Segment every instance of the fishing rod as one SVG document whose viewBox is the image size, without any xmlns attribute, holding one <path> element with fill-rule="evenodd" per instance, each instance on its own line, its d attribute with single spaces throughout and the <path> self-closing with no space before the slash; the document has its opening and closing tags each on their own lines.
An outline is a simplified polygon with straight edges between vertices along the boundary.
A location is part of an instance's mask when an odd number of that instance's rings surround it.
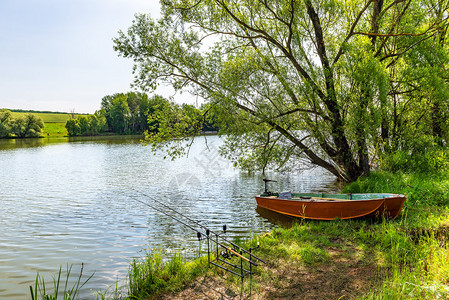
<svg viewBox="0 0 449 300">
<path fill-rule="evenodd" d="M 137 192 L 168 209 L 196 224 L 202 228 L 206 230 L 206 235 L 209 236 L 207 233 L 209 232 L 217 236 L 234 247 L 250 255 L 250 257 L 253 257 L 265 264 L 266 264 L 266 262 L 258 257 L 254 255 L 250 252 L 221 236 L 220 234 L 213 231 L 208 228 L 197 221 L 177 211 L 169 206 L 158 200 L 140 191 L 133 189 L 131 189 Z M 226 224 L 222 227 L 226 230 Z"/>
<path fill-rule="evenodd" d="M 196 232 L 199 239 L 200 239 L 202 234 L 203 236 L 204 234 L 192 226 L 167 213 L 162 210 L 151 205 L 141 200 L 136 198 L 137 197 L 129 196 L 132 198 L 138 202 L 139 202 L 161 213 L 166 216 L 167 216 Z M 253 265 L 258 266 L 256 263 L 245 257 L 241 254 L 240 254 L 229 247 L 217 241 L 213 241 L 207 234 L 207 232 L 213 232 L 208 229 L 206 229 L 206 237 L 214 242 L 228 251 L 241 258 Z M 182 214 L 173 209 L 171 210 L 183 216 Z M 206 228 L 198 223 L 199 222 L 194 221 L 197 225 L 199 225 L 204 228 Z M 245 252 L 247 251 L 241 248 L 242 247 L 237 246 L 240 250 L 244 250 Z M 254 257 L 262 261 L 263 262 L 262 260 L 253 255 L 251 256 Z M 230 242 L 225 239 L 224 240 L 226 241 L 230 243 Z"/>
</svg>

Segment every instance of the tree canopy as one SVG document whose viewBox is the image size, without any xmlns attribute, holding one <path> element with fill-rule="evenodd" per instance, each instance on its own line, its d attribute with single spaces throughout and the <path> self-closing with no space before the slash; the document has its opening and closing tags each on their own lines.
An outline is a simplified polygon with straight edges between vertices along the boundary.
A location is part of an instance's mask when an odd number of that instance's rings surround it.
<svg viewBox="0 0 449 300">
<path fill-rule="evenodd" d="M 92 136 L 97 135 L 106 131 L 107 127 L 106 122 L 106 118 L 98 111 L 93 114 L 86 116 L 80 116 L 76 118 L 72 118 L 67 121 L 65 126 L 67 130 L 69 136 L 84 136 L 88 135 Z"/>
<path fill-rule="evenodd" d="M 127 32 L 119 32 L 114 48 L 121 55 L 134 60 L 135 85 L 149 91 L 164 83 L 199 96 L 206 100 L 220 121 L 220 129 L 227 137 L 223 152 L 241 165 L 264 169 L 269 166 L 280 168 L 303 159 L 324 168 L 342 180 L 353 181 L 370 171 L 376 158 L 383 153 L 404 149 L 410 151 L 423 145 L 423 141 L 443 143 L 447 140 L 448 87 L 446 66 L 448 62 L 446 37 L 447 33 L 448 1 L 430 0 L 367 0 L 363 1 L 307 0 L 276 1 L 252 0 L 161 0 L 162 17 L 156 21 L 146 14 L 138 14 Z"/>
<path fill-rule="evenodd" d="M 0 109 L 0 138 L 9 138 L 13 136 L 20 138 L 36 137 L 40 137 L 42 134 L 42 130 L 44 126 L 43 120 L 39 117 L 35 115 L 31 114 L 26 114 L 21 116 L 15 117 L 12 116 L 11 111 L 4 109 Z"/>
<path fill-rule="evenodd" d="M 115 133 L 141 133 L 148 129 L 147 118 L 149 111 L 150 102 L 147 94 L 141 93 L 128 92 L 127 94 L 119 93 L 103 97 L 101 104 L 101 109 L 102 113 L 106 118 L 107 124 L 110 130 Z"/>
<path fill-rule="evenodd" d="M 27 114 L 22 116 L 12 119 L 11 124 L 11 131 L 15 136 L 20 138 L 31 137 L 40 137 L 42 134 L 42 130 L 44 126 L 44 122 L 43 122 L 42 118 L 32 114 Z"/>
</svg>

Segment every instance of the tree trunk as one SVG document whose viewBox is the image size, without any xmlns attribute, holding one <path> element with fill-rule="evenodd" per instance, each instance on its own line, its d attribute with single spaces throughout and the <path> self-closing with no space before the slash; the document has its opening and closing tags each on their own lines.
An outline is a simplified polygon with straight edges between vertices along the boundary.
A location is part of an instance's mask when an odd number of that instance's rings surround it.
<svg viewBox="0 0 449 300">
<path fill-rule="evenodd" d="M 443 132 L 441 124 L 442 118 L 441 113 L 441 109 L 440 105 L 437 100 L 433 101 L 431 109 L 432 130 L 432 134 L 436 141 L 440 146 L 443 146 Z"/>
<path fill-rule="evenodd" d="M 345 134 L 344 127 L 336 96 L 336 92 L 334 82 L 334 75 L 327 56 L 325 44 L 320 20 L 310 0 L 305 0 L 309 17 L 314 27 L 317 50 L 323 69 L 325 80 L 327 96 L 321 97 L 330 114 L 331 130 L 332 137 L 338 153 L 337 159 L 337 163 L 343 166 L 345 173 L 346 180 L 350 182 L 357 180 L 363 173 L 363 171 L 354 159 L 353 153 Z"/>
</svg>

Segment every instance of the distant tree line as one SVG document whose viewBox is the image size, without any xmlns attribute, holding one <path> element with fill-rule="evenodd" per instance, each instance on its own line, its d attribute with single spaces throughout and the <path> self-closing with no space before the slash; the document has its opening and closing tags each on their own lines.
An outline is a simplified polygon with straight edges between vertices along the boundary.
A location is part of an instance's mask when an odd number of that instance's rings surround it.
<svg viewBox="0 0 449 300">
<path fill-rule="evenodd" d="M 103 97 L 101 104 L 101 109 L 92 115 L 78 117 L 69 119 L 66 124 L 66 128 L 69 136 L 75 136 L 96 135 L 109 133 L 118 134 L 131 134 L 156 133 L 168 126 L 178 126 L 180 130 L 191 129 L 193 134 L 193 132 L 217 130 L 210 118 L 205 119 L 204 115 L 205 107 L 199 109 L 191 105 L 184 104 L 180 105 L 161 96 L 155 95 L 150 98 L 147 94 L 134 92 L 118 93 Z"/>
<path fill-rule="evenodd" d="M 59 114 L 64 114 L 62 115 L 68 114 L 65 112 L 60 112 L 44 110 L 45 111 L 39 110 L 30 110 L 14 109 L 10 109 L 11 112 L 28 113 L 42 113 Z"/>
<path fill-rule="evenodd" d="M 159 96 L 154 96 L 150 99 L 147 94 L 142 93 L 128 92 L 127 94 L 119 93 L 105 96 L 101 101 L 101 109 L 92 115 L 82 116 L 68 120 L 66 124 L 66 128 L 69 136 L 99 135 L 104 133 L 123 134 L 140 134 L 148 129 L 148 114 L 154 110 L 154 107 L 167 100 Z"/>
<path fill-rule="evenodd" d="M 148 115 L 153 109 L 153 107 L 167 100 L 159 96 L 153 96 L 150 100 L 146 94 L 142 93 L 129 92 L 125 94 L 119 93 L 103 97 L 101 104 L 101 112 L 105 117 L 109 131 L 119 134 L 134 134 L 141 133 L 148 129 L 148 123 L 147 121 Z"/>
<path fill-rule="evenodd" d="M 41 118 L 37 116 L 32 114 L 28 114 L 21 116 L 17 117 L 13 117 L 10 110 L 2 109 L 0 111 L 0 138 L 9 138 L 14 136 L 19 138 L 34 137 L 40 137 L 42 134 L 42 130 L 44 126 L 44 122 Z"/>
<path fill-rule="evenodd" d="M 105 132 L 107 128 L 106 123 L 106 118 L 98 111 L 93 114 L 85 116 L 80 116 L 76 118 L 72 118 L 67 121 L 65 126 L 67 130 L 69 136 L 81 136 L 94 135 L 98 135 L 103 132 Z"/>
</svg>

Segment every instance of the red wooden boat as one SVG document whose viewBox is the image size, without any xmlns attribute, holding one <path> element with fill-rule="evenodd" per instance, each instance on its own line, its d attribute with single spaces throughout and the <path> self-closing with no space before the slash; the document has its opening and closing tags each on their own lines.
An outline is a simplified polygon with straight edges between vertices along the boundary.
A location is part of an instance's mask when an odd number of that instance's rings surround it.
<svg viewBox="0 0 449 300">
<path fill-rule="evenodd" d="M 274 193 L 266 192 L 266 193 L 256 197 L 258 206 L 283 214 L 303 218 L 320 220 L 347 219 L 366 217 L 386 217 L 394 219 L 398 216 L 406 199 L 406 196 L 395 194 L 339 194 L 289 193 Z"/>
</svg>

